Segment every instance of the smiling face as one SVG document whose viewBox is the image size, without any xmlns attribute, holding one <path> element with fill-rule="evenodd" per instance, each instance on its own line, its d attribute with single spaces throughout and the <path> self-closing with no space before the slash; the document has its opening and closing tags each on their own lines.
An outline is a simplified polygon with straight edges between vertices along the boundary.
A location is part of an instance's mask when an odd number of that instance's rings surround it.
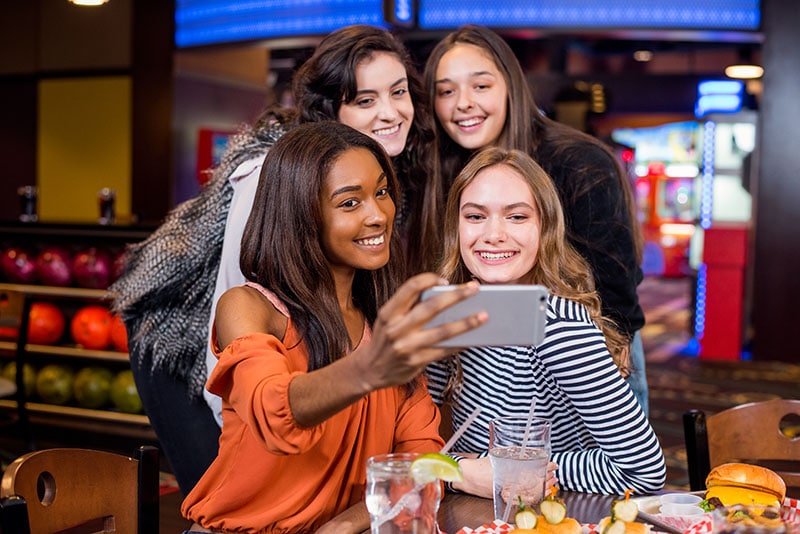
<svg viewBox="0 0 800 534">
<path fill-rule="evenodd" d="M 388 52 L 375 52 L 372 56 L 362 61 L 356 68 L 357 93 L 354 100 L 341 105 L 338 116 L 339 121 L 379 141 L 388 154 L 393 157 L 399 155 L 405 148 L 406 142 L 414 117 L 414 109 L 409 90 L 409 84 L 406 71 L 402 63 L 395 55 Z"/>
<path fill-rule="evenodd" d="M 463 190 L 459 203 L 459 214 L 458 231 L 461 257 L 468 270 L 484 284 L 519 284 L 530 283 L 530 273 L 536 261 L 539 247 L 541 224 L 531 188 L 517 171 L 504 164 L 489 166 L 477 173 L 471 183 Z"/>
<path fill-rule="evenodd" d="M 474 150 L 495 144 L 502 132 L 506 121 L 508 94 L 507 84 L 502 74 L 488 54 L 480 48 L 472 44 L 458 43 L 441 57 L 435 73 L 435 92 L 434 105 L 436 114 L 445 131 L 453 140 L 464 148 Z"/>
<path fill-rule="evenodd" d="M 335 161 L 325 180 L 320 196 L 322 223 L 321 245 L 323 251 L 333 271 L 345 269 L 348 273 L 356 269 L 375 270 L 385 266 L 389 259 L 392 227 L 395 214 L 395 206 L 389 194 L 388 181 L 383 169 L 370 151 L 363 148 L 351 148 L 340 155 Z"/>
</svg>

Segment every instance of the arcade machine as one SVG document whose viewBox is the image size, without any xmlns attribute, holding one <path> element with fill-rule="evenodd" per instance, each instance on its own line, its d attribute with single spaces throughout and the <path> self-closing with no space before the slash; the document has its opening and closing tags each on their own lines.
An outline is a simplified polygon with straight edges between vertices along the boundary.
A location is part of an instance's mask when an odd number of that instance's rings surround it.
<svg viewBox="0 0 800 534">
<path fill-rule="evenodd" d="M 749 358 L 743 348 L 746 344 L 748 317 L 746 278 L 747 250 L 752 207 L 749 184 L 751 156 L 756 146 L 756 112 L 748 110 L 726 113 L 711 113 L 704 115 L 703 130 L 705 145 L 700 191 L 700 210 L 698 230 L 692 239 L 689 263 L 697 270 L 697 280 L 694 317 L 694 336 L 699 356 L 705 359 L 736 360 Z"/>
<path fill-rule="evenodd" d="M 679 277 L 691 274 L 689 261 L 690 241 L 695 232 L 698 213 L 697 190 L 697 179 L 699 171 L 701 133 L 700 122 L 687 121 L 646 128 L 627 128 L 615 130 L 611 135 L 614 140 L 635 147 L 636 187 L 636 201 L 645 242 L 643 268 L 645 275 L 672 277 Z"/>
</svg>

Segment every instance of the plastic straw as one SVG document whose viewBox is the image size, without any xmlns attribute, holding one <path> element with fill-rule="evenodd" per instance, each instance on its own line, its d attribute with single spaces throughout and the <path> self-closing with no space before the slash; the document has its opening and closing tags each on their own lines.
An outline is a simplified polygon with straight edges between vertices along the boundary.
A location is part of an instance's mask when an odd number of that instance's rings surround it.
<svg viewBox="0 0 800 534">
<path fill-rule="evenodd" d="M 384 515 L 376 521 L 378 528 L 386 522 L 396 517 L 419 492 L 427 483 L 417 484 L 410 490 L 401 496 L 392 508 Z M 481 411 L 481 407 L 477 407 L 458 429 L 454 433 L 448 441 L 440 451 L 441 454 L 446 454 L 449 450 L 474 421 Z"/>
<path fill-rule="evenodd" d="M 440 451 L 440 453 L 445 454 L 450 450 L 455 443 L 463 434 L 476 418 L 482 410 L 480 407 L 477 407 L 458 429 L 454 433 L 444 446 Z"/>
<path fill-rule="evenodd" d="M 522 460 L 525 456 L 526 444 L 527 444 L 534 416 L 534 411 L 536 402 L 536 398 L 534 395 L 532 398 L 527 421 L 520 449 L 519 458 Z M 509 518 L 512 505 L 515 502 L 514 497 L 517 491 L 519 484 L 518 478 L 511 487 L 511 489 L 505 510 L 503 516 L 503 521 L 507 523 Z"/>
</svg>

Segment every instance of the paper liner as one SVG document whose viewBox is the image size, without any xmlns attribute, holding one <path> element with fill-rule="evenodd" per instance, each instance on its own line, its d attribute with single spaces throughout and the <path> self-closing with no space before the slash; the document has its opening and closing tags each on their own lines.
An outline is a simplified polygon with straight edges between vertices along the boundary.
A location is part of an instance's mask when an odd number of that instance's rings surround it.
<svg viewBox="0 0 800 534">
<path fill-rule="evenodd" d="M 660 519 L 676 527 L 685 529 L 683 534 L 710 534 L 712 531 L 712 526 L 710 514 L 706 514 L 698 518 L 692 518 L 689 522 L 688 526 L 684 524 L 678 525 L 679 521 L 687 521 L 680 518 L 669 517 L 657 514 Z M 504 534 L 512 532 L 513 527 L 505 522 L 496 520 L 489 524 L 486 524 L 474 529 L 464 527 L 455 534 Z M 800 526 L 800 500 L 786 497 L 781 508 L 781 516 L 784 521 Z M 582 524 L 583 534 L 598 534 L 596 530 L 596 525 L 592 524 Z"/>
</svg>

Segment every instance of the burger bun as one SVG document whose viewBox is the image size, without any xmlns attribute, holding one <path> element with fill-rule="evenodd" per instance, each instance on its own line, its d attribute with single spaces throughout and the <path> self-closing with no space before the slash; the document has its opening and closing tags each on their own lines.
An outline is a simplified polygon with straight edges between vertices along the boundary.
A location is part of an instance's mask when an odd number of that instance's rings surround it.
<svg viewBox="0 0 800 534">
<path fill-rule="evenodd" d="M 706 500 L 717 497 L 725 507 L 739 504 L 748 505 L 758 504 L 780 506 L 785 496 L 786 486 L 782 478 L 773 471 L 759 466 L 741 463 L 726 463 L 718 466 L 711 470 L 706 480 Z"/>
</svg>

